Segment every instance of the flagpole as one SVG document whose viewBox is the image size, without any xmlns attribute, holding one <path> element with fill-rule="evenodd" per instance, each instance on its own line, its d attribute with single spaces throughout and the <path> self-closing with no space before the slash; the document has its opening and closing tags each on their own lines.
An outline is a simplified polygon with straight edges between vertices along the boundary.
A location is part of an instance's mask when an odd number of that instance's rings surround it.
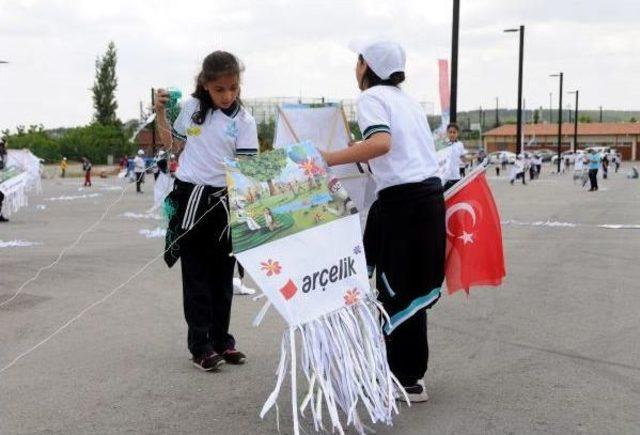
<svg viewBox="0 0 640 435">
<path fill-rule="evenodd" d="M 485 160 L 468 174 L 444 193 L 444 197 L 445 201 L 457 193 L 465 187 L 478 176 L 486 171 L 486 164 L 488 164 L 488 160 L 486 157 Z"/>
</svg>

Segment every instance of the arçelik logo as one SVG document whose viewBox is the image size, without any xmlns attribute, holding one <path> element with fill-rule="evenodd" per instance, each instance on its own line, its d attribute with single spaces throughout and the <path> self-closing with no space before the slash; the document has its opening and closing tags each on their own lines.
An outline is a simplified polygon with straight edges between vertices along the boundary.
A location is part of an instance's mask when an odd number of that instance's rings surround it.
<svg viewBox="0 0 640 435">
<path fill-rule="evenodd" d="M 312 273 L 303 277 L 302 282 L 302 292 L 306 294 L 316 289 L 325 291 L 327 285 L 332 284 L 357 274 L 355 267 L 355 260 L 351 257 L 346 257 L 339 260 L 337 264 L 331 266 Z M 290 278 L 285 285 L 279 290 L 285 300 L 289 300 L 295 296 L 299 288 Z"/>
<path fill-rule="evenodd" d="M 280 292 L 283 296 L 285 300 L 289 300 L 297 293 L 298 289 L 298 288 L 295 284 L 290 278 L 285 285 L 280 289 Z"/>
</svg>

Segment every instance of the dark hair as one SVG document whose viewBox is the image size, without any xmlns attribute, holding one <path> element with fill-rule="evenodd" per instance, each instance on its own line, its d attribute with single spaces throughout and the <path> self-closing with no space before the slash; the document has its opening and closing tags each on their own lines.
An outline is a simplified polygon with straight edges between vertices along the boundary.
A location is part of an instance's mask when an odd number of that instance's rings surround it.
<svg viewBox="0 0 640 435">
<path fill-rule="evenodd" d="M 371 68 L 367 63 L 367 69 L 364 76 L 363 81 L 366 88 L 370 88 L 377 85 L 392 86 L 398 87 L 398 85 L 405 81 L 405 73 L 401 71 L 392 73 L 389 78 L 384 80 L 379 77 Z M 366 62 L 361 54 L 358 58 L 361 62 Z"/>
<path fill-rule="evenodd" d="M 231 53 L 224 51 L 214 51 L 204 58 L 201 71 L 196 78 L 196 86 L 195 90 L 192 94 L 193 97 L 199 100 L 199 108 L 192 116 L 192 120 L 199 125 L 203 123 L 208 113 L 217 109 L 204 85 L 210 81 L 226 75 L 239 75 L 244 71 L 244 67 L 238 59 Z M 241 104 L 239 98 L 237 103 Z"/>
<path fill-rule="evenodd" d="M 448 131 L 450 128 L 454 128 L 458 133 L 459 131 L 459 127 L 457 123 L 449 123 L 447 126 L 446 130 Z"/>
</svg>

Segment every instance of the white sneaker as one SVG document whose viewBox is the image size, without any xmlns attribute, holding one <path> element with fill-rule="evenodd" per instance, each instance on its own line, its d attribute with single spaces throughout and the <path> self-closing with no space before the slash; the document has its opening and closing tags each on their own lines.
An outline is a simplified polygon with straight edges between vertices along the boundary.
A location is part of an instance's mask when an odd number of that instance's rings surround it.
<svg viewBox="0 0 640 435">
<path fill-rule="evenodd" d="M 410 402 L 415 403 L 427 402 L 430 399 L 426 391 L 425 385 L 423 380 L 418 380 L 416 385 L 404 387 Z M 404 401 L 404 396 L 400 396 L 397 400 Z"/>
<path fill-rule="evenodd" d="M 234 294 L 241 295 L 252 295 L 256 293 L 256 290 L 248 287 L 244 286 L 242 282 L 239 278 L 233 278 L 233 280 Z"/>
</svg>

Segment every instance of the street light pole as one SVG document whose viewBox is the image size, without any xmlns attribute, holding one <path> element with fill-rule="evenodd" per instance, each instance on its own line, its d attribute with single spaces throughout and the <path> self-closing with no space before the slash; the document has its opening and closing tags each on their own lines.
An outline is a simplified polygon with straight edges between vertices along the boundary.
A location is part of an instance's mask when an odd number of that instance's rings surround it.
<svg viewBox="0 0 640 435">
<path fill-rule="evenodd" d="M 524 25 L 520 25 L 518 29 L 507 29 L 503 31 L 507 33 L 519 32 L 519 57 L 518 80 L 518 93 L 517 110 L 516 153 L 517 155 L 522 153 L 522 105 L 523 99 L 522 95 L 523 79 L 523 61 L 524 39 L 524 35 L 525 29 Z"/>
<path fill-rule="evenodd" d="M 579 94 L 579 90 L 578 90 L 570 92 L 570 93 L 574 93 L 576 98 L 575 101 L 574 125 L 574 139 L 573 144 L 574 142 L 573 150 L 574 154 L 577 150 L 577 146 L 578 128 L 578 115 L 579 117 L 578 110 Z"/>
<path fill-rule="evenodd" d="M 552 77 L 559 77 L 559 97 L 558 120 L 558 133 L 557 158 L 558 156 L 557 163 L 557 170 L 558 174 L 560 173 L 561 159 L 561 148 L 562 126 L 562 98 L 563 90 L 562 92 L 563 84 L 563 71 L 558 74 L 549 75 Z"/>
<path fill-rule="evenodd" d="M 450 101 L 450 122 L 454 124 L 457 120 L 457 87 L 458 65 L 458 53 L 459 19 L 460 0 L 453 0 L 452 40 L 451 63 L 451 78 Z"/>
</svg>

